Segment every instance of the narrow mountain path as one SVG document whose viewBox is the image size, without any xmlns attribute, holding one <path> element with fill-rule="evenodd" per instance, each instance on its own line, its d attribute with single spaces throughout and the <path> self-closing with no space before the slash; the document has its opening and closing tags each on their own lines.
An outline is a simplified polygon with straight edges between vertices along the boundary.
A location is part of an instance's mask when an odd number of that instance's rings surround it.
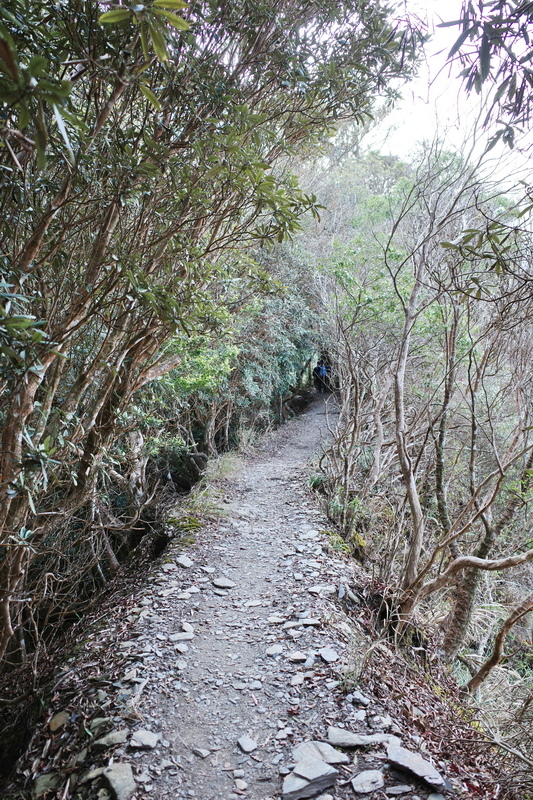
<svg viewBox="0 0 533 800">
<path fill-rule="evenodd" d="M 128 608 L 109 616 L 104 629 L 84 642 L 84 663 L 70 659 L 42 731 L 36 735 L 19 776 L 28 792 L 9 796 L 41 799 L 116 800 L 292 800 L 320 796 L 324 800 L 370 797 L 374 800 L 397 796 L 410 800 L 443 800 L 452 787 L 418 755 L 398 747 L 402 731 L 376 697 L 359 694 L 354 682 L 369 643 L 355 616 L 345 613 L 345 599 L 357 600 L 349 588 L 361 584 L 362 570 L 354 560 L 334 553 L 327 534 L 331 526 L 307 486 L 311 460 L 327 436 L 327 415 L 335 413 L 333 398 L 317 398 L 305 413 L 264 438 L 252 456 L 242 458 L 238 469 L 219 481 L 224 512 L 219 521 L 199 531 L 193 544 L 172 544 L 128 603 Z M 403 726 L 403 745 L 417 751 L 422 740 Z M 397 772 L 394 765 L 411 756 L 423 763 L 402 764 L 409 771 Z"/>
<path fill-rule="evenodd" d="M 150 688 L 145 689 L 138 707 L 145 723 L 149 721 L 181 764 L 178 770 L 164 770 L 155 784 L 157 798 L 217 800 L 244 796 L 256 800 L 280 796 L 280 770 L 289 761 L 292 743 L 324 734 L 324 716 L 333 721 L 339 714 L 333 689 L 338 685 L 337 664 L 350 661 L 350 628 L 340 636 L 335 627 L 339 622 L 335 605 L 339 584 L 353 582 L 353 567 L 324 553 L 328 523 L 307 490 L 309 463 L 327 434 L 325 402 L 319 400 L 304 414 L 266 438 L 263 446 L 229 482 L 225 518 L 207 538 L 185 552 L 192 566 L 168 565 L 165 577 L 156 579 L 156 589 L 147 594 L 150 611 L 143 623 L 144 636 L 158 652 L 145 658 L 144 668 L 150 672 Z M 242 752 L 243 736 L 257 744 L 252 753 Z M 131 646 L 138 651 L 139 639 Z"/>
</svg>

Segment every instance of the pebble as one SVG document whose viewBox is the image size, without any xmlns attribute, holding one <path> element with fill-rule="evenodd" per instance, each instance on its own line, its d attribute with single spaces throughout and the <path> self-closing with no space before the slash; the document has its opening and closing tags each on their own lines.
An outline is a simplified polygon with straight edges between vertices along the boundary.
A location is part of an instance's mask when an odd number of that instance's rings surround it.
<svg viewBox="0 0 533 800">
<path fill-rule="evenodd" d="M 198 757 L 202 758 L 203 759 L 207 758 L 211 753 L 211 751 L 207 749 L 199 748 L 194 747 L 196 748 L 192 748 L 192 753 Z"/>
<path fill-rule="evenodd" d="M 169 640 L 172 642 L 178 642 L 192 640 L 194 637 L 194 633 L 186 631 L 182 632 L 176 633 L 169 635 Z"/>
<path fill-rule="evenodd" d="M 256 742 L 252 739 L 246 735 L 242 735 L 237 741 L 238 746 L 243 752 L 247 754 L 252 752 L 256 750 L 258 746 Z"/>
<path fill-rule="evenodd" d="M 267 655 L 272 656 L 280 654 L 283 650 L 283 646 L 278 644 L 276 644 L 270 647 L 265 651 Z"/>
<path fill-rule="evenodd" d="M 93 747 L 98 748 L 107 748 L 115 745 L 124 743 L 129 735 L 129 729 L 122 729 L 120 730 L 114 730 L 93 742 Z"/>
<path fill-rule="evenodd" d="M 194 563 L 188 556 L 184 555 L 179 555 L 175 560 L 178 565 L 184 568 L 188 568 L 192 567 Z"/>
<path fill-rule="evenodd" d="M 333 648 L 327 647 L 320 650 L 319 653 L 320 657 L 327 663 L 332 663 L 340 658 L 338 654 Z"/>
<path fill-rule="evenodd" d="M 130 742 L 130 746 L 133 748 L 144 749 L 154 749 L 157 745 L 161 737 L 160 733 L 154 733 L 144 729 L 138 729 L 134 733 Z"/>
<path fill-rule="evenodd" d="M 245 781 L 239 778 L 238 777 L 235 781 L 235 785 L 238 790 L 243 791 L 247 789 L 249 784 Z"/>
<path fill-rule="evenodd" d="M 412 791 L 413 787 L 408 785 L 398 785 L 386 788 L 385 793 L 389 796 L 394 797 L 402 795 Z M 444 800 L 444 797 L 441 795 L 434 795 L 433 798 L 439 800 Z M 430 800 L 430 798 L 427 799 Z"/>
<path fill-rule="evenodd" d="M 212 582 L 215 587 L 219 589 L 229 589 L 235 587 L 236 583 L 225 577 L 221 577 L 219 578 L 215 578 Z"/>
<path fill-rule="evenodd" d="M 378 770 L 367 770 L 358 774 L 351 782 L 353 790 L 357 793 L 362 794 L 367 794 L 383 787 L 384 783 L 383 773 Z"/>
<path fill-rule="evenodd" d="M 354 691 L 347 695 L 346 698 L 347 701 L 361 705 L 365 707 L 369 706 L 371 702 L 370 699 L 357 690 Z"/>
<path fill-rule="evenodd" d="M 300 651 L 295 651 L 297 652 L 294 652 L 288 656 L 288 660 L 292 663 L 296 663 L 305 662 L 307 661 L 307 654 Z"/>
</svg>

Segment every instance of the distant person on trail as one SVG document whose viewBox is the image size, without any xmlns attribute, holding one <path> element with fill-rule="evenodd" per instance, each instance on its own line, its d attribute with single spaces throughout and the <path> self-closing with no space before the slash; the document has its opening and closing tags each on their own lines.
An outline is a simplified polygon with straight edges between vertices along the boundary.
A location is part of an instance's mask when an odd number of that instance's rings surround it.
<svg viewBox="0 0 533 800">
<path fill-rule="evenodd" d="M 316 389 L 319 393 L 326 392 L 328 388 L 328 374 L 326 365 L 322 361 L 317 364 L 313 370 L 313 374 L 314 384 Z"/>
</svg>

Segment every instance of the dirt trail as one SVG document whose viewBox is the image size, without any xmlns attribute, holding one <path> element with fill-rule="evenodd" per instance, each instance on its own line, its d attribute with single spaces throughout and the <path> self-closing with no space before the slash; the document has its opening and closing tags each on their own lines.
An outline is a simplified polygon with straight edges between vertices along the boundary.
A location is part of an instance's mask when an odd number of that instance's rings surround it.
<svg viewBox="0 0 533 800">
<path fill-rule="evenodd" d="M 223 483 L 225 514 L 218 523 L 199 532 L 192 546 L 172 545 L 137 592 L 125 620 L 117 611 L 114 626 L 108 622 L 103 641 L 95 637 L 85 643 L 86 666 L 95 673 L 88 691 L 82 666 L 71 665 L 45 728 L 34 740 L 31 770 L 20 770 L 34 797 L 85 800 L 238 800 L 276 800 L 282 796 L 282 781 L 294 765 L 293 746 L 312 740 L 325 741 L 333 726 L 342 740 L 343 730 L 374 737 L 365 749 L 338 751 L 337 784 L 321 797 L 326 800 L 356 797 L 350 779 L 372 772 L 377 783 L 356 796 L 377 799 L 398 795 L 409 800 L 444 800 L 444 796 L 387 765 L 383 747 L 399 730 L 376 699 L 345 695 L 341 684 L 368 645 L 356 620 L 349 619 L 339 599 L 361 580 L 361 568 L 352 560 L 332 553 L 325 530 L 331 527 L 308 488 L 309 463 L 327 434 L 326 406 L 335 402 L 318 398 L 307 412 L 271 434 Z M 99 657 L 102 671 L 94 669 Z"/>
<path fill-rule="evenodd" d="M 353 579 L 347 562 L 326 556 L 322 544 L 326 537 L 318 532 L 329 526 L 306 490 L 309 462 L 327 433 L 325 403 L 318 400 L 307 412 L 277 431 L 231 481 L 231 502 L 226 505 L 226 518 L 206 541 L 186 550 L 195 565 L 170 571 L 162 581 L 165 585 L 178 575 L 177 589 L 202 589 L 188 598 L 150 604 L 152 615 L 143 627 L 152 644 L 161 637 L 160 654 L 145 659 L 145 668 L 150 670 L 151 683 L 139 706 L 144 720 L 160 731 L 183 767 L 173 775 L 163 771 L 154 794 L 159 798 L 218 800 L 243 796 L 257 800 L 280 795 L 279 766 L 291 760 L 289 744 L 313 737 L 315 728 L 324 736 L 323 716 L 336 717 L 338 712 L 331 690 L 337 685 L 336 666 L 329 666 L 317 652 L 332 647 L 341 662 L 348 660 L 346 633 L 342 641 L 326 619 L 338 620 L 332 601 L 337 595 L 339 584 Z M 183 621 L 194 626 L 193 637 L 174 644 L 166 637 L 181 631 Z M 242 752 L 236 742 L 245 734 L 259 745 L 249 756 Z M 229 589 L 216 589 L 211 581 L 224 577 L 236 585 Z M 244 782 L 248 785 L 242 790 L 235 783 L 234 769 Z M 281 653 L 267 654 L 274 644 Z M 303 660 L 291 660 L 299 650 Z"/>
</svg>

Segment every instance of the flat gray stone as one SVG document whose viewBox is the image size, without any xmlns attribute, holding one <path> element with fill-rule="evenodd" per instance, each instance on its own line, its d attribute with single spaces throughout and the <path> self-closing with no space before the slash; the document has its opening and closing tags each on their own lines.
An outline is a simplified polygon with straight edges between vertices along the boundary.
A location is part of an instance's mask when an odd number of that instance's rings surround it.
<svg viewBox="0 0 533 800">
<path fill-rule="evenodd" d="M 307 654 L 300 651 L 296 651 L 288 656 L 288 660 L 292 663 L 298 663 L 307 661 Z"/>
<path fill-rule="evenodd" d="M 278 644 L 275 644 L 270 647 L 265 651 L 267 655 L 271 656 L 280 654 L 283 650 L 283 646 Z"/>
<path fill-rule="evenodd" d="M 445 796 L 439 793 L 432 793 L 428 796 L 427 800 L 445 800 Z"/>
<path fill-rule="evenodd" d="M 115 796 L 116 800 L 129 800 L 136 790 L 137 787 L 133 775 L 131 764 L 118 762 L 104 769 L 103 774 Z"/>
<path fill-rule="evenodd" d="M 378 744 L 382 744 L 394 746 L 401 746 L 401 740 L 397 737 L 391 734 L 373 734 L 369 735 L 357 734 L 344 729 L 329 726 L 327 735 L 328 741 L 331 745 L 341 747 L 351 748 Z"/>
<path fill-rule="evenodd" d="M 169 635 L 169 640 L 172 642 L 178 642 L 192 640 L 194 637 L 194 633 L 186 631 L 182 632 L 176 633 Z"/>
<path fill-rule="evenodd" d="M 175 560 L 178 565 L 184 568 L 188 568 L 192 567 L 194 563 L 188 556 L 184 555 L 179 555 Z"/>
<path fill-rule="evenodd" d="M 245 753 L 250 753 L 256 750 L 258 746 L 256 742 L 252 739 L 246 735 L 242 735 L 237 741 L 239 748 Z"/>
<path fill-rule="evenodd" d="M 357 690 L 355 690 L 345 697 L 346 699 L 353 703 L 355 703 L 367 707 L 370 705 L 371 701 L 370 699 Z"/>
<path fill-rule="evenodd" d="M 93 742 L 93 747 L 98 748 L 105 748 L 114 746 L 125 742 L 129 734 L 129 729 L 122 729 L 120 730 L 114 730 Z"/>
<path fill-rule="evenodd" d="M 338 660 L 339 656 L 337 652 L 331 648 L 327 647 L 320 650 L 319 653 L 320 657 L 327 663 L 332 663 Z"/>
<path fill-rule="evenodd" d="M 418 754 L 400 746 L 390 744 L 387 747 L 387 755 L 388 761 L 398 768 L 409 771 L 426 782 L 431 786 L 435 788 L 444 788 L 446 784 L 439 772 L 427 761 Z"/>
<path fill-rule="evenodd" d="M 389 787 L 385 789 L 385 793 L 389 796 L 393 797 L 400 796 L 409 792 L 413 790 L 413 786 L 407 785 L 398 785 Z M 434 800 L 437 798 L 437 800 L 446 800 L 442 795 L 434 795 Z M 430 800 L 430 798 L 427 799 Z"/>
<path fill-rule="evenodd" d="M 296 764 L 293 770 L 294 774 L 305 779 L 310 782 L 317 782 L 327 778 L 329 786 L 333 785 L 339 772 L 335 768 L 320 759 L 312 757 L 307 757 Z M 320 788 L 327 788 L 325 785 Z"/>
<path fill-rule="evenodd" d="M 202 748 L 198 748 L 194 747 L 196 748 L 192 748 L 192 753 L 198 757 L 204 759 L 208 756 L 210 755 L 211 751 L 207 749 Z"/>
<path fill-rule="evenodd" d="M 383 787 L 384 785 L 384 780 L 383 773 L 378 770 L 365 770 L 357 775 L 351 782 L 353 790 L 357 793 L 362 794 L 367 794 Z"/>
<path fill-rule="evenodd" d="M 215 578 L 212 582 L 214 586 L 220 589 L 229 589 L 235 587 L 236 583 L 225 577 L 221 577 L 219 578 Z"/>
<path fill-rule="evenodd" d="M 154 749 L 157 745 L 161 737 L 159 733 L 154 733 L 144 729 L 139 729 L 133 733 L 130 743 L 131 747 L 139 749 Z"/>
<path fill-rule="evenodd" d="M 345 763 L 349 763 L 350 759 L 346 754 L 339 751 L 327 743 L 318 741 L 306 741 L 293 748 L 292 757 L 295 763 L 307 758 L 314 758 L 319 759 L 328 764 Z"/>
<path fill-rule="evenodd" d="M 33 782 L 33 797 L 38 798 L 59 786 L 60 782 L 60 775 L 56 772 L 49 772 L 49 773 L 38 775 Z"/>
<path fill-rule="evenodd" d="M 282 792 L 283 800 L 299 800 L 305 798 L 313 797 L 324 789 L 334 786 L 339 772 L 321 760 L 313 758 L 309 758 L 301 761 L 294 767 L 294 771 L 285 777 Z"/>
</svg>

